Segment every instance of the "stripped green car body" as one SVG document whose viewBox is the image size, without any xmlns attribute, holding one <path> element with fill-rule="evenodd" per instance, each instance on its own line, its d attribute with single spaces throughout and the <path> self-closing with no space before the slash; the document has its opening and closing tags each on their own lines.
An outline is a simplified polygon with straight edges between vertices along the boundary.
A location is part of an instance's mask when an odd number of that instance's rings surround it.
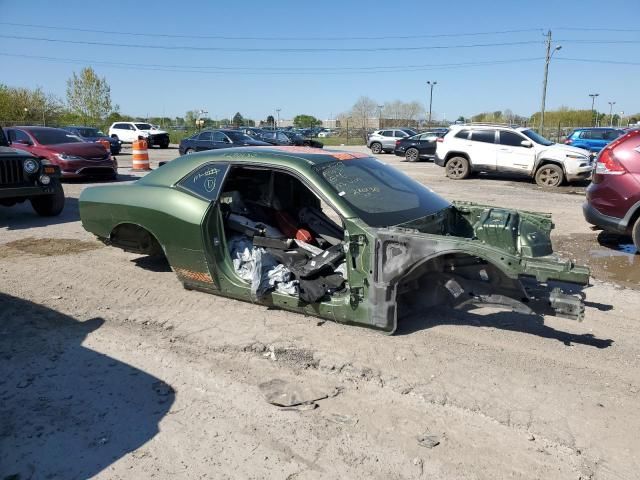
<svg viewBox="0 0 640 480">
<path fill-rule="evenodd" d="M 550 235 L 553 226 L 550 215 L 464 203 L 449 203 L 389 166 L 364 155 L 288 147 L 258 147 L 206 152 L 182 157 L 168 163 L 130 185 L 112 185 L 86 188 L 80 196 L 80 213 L 84 228 L 108 244 L 142 254 L 164 254 L 185 287 L 254 302 L 350 324 L 366 326 L 393 334 L 402 318 L 424 313 L 430 307 L 441 304 L 457 307 L 481 304 L 504 306 L 523 313 L 551 314 L 582 320 L 584 313 L 582 288 L 589 282 L 589 269 L 559 259 L 552 254 Z M 228 251 L 224 219 L 219 199 L 227 174 L 237 168 L 263 169 L 293 176 L 338 214 L 344 228 L 343 244 L 347 269 L 346 288 L 315 303 L 306 303 L 293 296 L 274 292 L 259 300 L 252 298 L 248 284 L 236 275 Z M 365 195 L 373 205 L 380 190 L 370 184 L 358 184 L 361 178 L 349 172 L 357 167 L 361 173 L 369 168 L 379 170 L 379 179 L 389 175 L 390 185 L 400 179 L 399 198 L 413 199 L 414 189 L 438 206 L 410 219 L 383 222 L 395 215 L 393 211 L 368 216 L 382 220 L 367 221 L 355 200 Z M 361 196 L 350 198 L 348 189 Z"/>
</svg>

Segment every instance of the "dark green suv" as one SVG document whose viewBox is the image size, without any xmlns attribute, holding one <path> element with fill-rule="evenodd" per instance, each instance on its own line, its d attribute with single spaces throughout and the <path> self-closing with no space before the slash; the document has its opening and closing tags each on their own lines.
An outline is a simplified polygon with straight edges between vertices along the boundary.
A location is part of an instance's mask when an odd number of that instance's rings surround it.
<svg viewBox="0 0 640 480">
<path fill-rule="evenodd" d="M 12 148 L 0 127 L 0 206 L 11 206 L 29 199 L 36 213 L 42 216 L 55 216 L 60 214 L 64 207 L 65 199 L 64 193 L 60 180 L 60 172 L 59 167 L 51 164 L 46 160 L 38 158 L 28 153 Z"/>
</svg>

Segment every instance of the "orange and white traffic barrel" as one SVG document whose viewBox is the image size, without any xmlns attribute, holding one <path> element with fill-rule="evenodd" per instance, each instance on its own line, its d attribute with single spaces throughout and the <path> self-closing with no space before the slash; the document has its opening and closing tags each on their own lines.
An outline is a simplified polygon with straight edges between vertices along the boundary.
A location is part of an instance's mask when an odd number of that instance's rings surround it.
<svg viewBox="0 0 640 480">
<path fill-rule="evenodd" d="M 143 139 L 137 139 L 132 144 L 132 170 L 142 171 L 146 171 L 151 170 L 150 166 L 147 146 L 147 142 Z"/>
</svg>

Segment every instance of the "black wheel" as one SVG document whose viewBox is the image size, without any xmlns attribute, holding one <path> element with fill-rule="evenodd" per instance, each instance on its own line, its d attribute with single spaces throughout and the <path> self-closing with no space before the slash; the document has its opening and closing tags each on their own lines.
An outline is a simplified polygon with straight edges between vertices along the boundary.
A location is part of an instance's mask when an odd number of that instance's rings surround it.
<svg viewBox="0 0 640 480">
<path fill-rule="evenodd" d="M 194 150 L 190 148 L 189 148 L 185 150 L 185 154 L 188 155 L 194 153 Z"/>
<path fill-rule="evenodd" d="M 376 142 L 375 142 L 371 144 L 370 148 L 373 154 L 380 154 L 382 151 L 382 146 L 380 143 Z"/>
<path fill-rule="evenodd" d="M 405 153 L 405 157 L 408 162 L 415 162 L 419 160 L 419 152 L 417 149 L 413 148 L 408 148 Z"/>
<path fill-rule="evenodd" d="M 169 147 L 169 143 L 164 143 L 160 145 L 160 148 L 163 149 L 167 149 Z"/>
<path fill-rule="evenodd" d="M 633 242 L 639 253 L 640 251 L 640 218 L 638 218 L 633 226 L 632 235 Z"/>
<path fill-rule="evenodd" d="M 560 166 L 553 164 L 545 164 L 538 169 L 535 176 L 535 181 L 537 185 L 545 187 L 558 187 L 563 183 L 564 179 L 564 174 L 562 169 Z"/>
<path fill-rule="evenodd" d="M 453 157 L 447 162 L 446 167 L 446 174 L 448 178 L 455 179 L 463 179 L 467 178 L 470 174 L 470 166 L 469 162 L 466 158 L 462 157 Z"/>
<path fill-rule="evenodd" d="M 111 138 L 116 140 L 117 141 L 119 140 L 118 136 L 114 134 L 110 136 L 112 137 Z"/>
<path fill-rule="evenodd" d="M 56 216 L 60 214 L 64 208 L 65 200 L 64 190 L 63 190 L 62 186 L 58 180 L 52 180 L 52 185 L 54 189 L 54 193 L 50 195 L 44 195 L 35 197 L 30 199 L 33 208 L 39 216 Z"/>
</svg>

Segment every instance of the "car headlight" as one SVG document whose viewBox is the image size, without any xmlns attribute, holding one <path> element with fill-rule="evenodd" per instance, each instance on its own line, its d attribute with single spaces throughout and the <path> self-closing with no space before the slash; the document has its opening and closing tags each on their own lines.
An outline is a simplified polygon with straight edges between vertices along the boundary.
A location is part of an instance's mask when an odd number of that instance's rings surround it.
<svg viewBox="0 0 640 480">
<path fill-rule="evenodd" d="M 28 174 L 32 174 L 36 172 L 39 168 L 39 166 L 38 162 L 34 159 L 28 159 L 24 161 L 23 166 L 24 171 Z"/>
<path fill-rule="evenodd" d="M 69 155 L 65 153 L 59 153 L 55 155 L 62 160 L 68 161 L 71 160 L 83 160 L 82 157 L 71 155 Z"/>
<path fill-rule="evenodd" d="M 584 156 L 586 155 L 574 154 L 566 154 L 567 159 L 568 158 L 580 160 L 588 160 L 588 157 Z"/>
</svg>

